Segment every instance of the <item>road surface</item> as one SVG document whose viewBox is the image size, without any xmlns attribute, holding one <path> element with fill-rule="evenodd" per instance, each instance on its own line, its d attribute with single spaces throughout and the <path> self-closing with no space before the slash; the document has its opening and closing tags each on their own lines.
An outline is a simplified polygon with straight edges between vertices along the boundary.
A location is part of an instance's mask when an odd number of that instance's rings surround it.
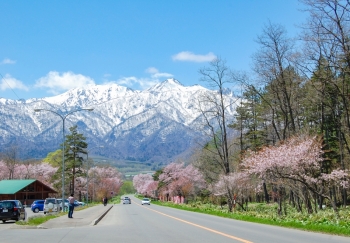
<svg viewBox="0 0 350 243">
<path fill-rule="evenodd" d="M 141 205 L 139 199 L 132 197 L 132 204 L 115 204 L 96 226 L 88 225 L 77 227 L 60 227 L 48 229 L 15 229 L 7 226 L 12 223 L 4 224 L 0 223 L 0 242 L 3 243 L 52 243 L 75 242 L 91 243 L 112 242 L 139 242 L 162 243 L 189 242 L 193 243 L 214 242 L 224 243 L 228 242 L 247 243 L 293 243 L 297 242 L 308 243 L 350 243 L 350 238 L 302 231 L 273 226 L 264 225 L 227 219 L 214 216 L 190 212 L 154 205 Z"/>
</svg>

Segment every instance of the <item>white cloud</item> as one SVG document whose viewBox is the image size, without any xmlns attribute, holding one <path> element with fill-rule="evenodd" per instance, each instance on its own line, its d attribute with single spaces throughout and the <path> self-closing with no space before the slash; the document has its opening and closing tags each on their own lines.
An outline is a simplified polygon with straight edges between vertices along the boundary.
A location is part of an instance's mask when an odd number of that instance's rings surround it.
<svg viewBox="0 0 350 243">
<path fill-rule="evenodd" d="M 17 62 L 8 58 L 6 58 L 2 60 L 0 64 L 4 65 L 7 64 L 14 64 Z"/>
<path fill-rule="evenodd" d="M 153 67 L 150 67 L 145 70 L 146 72 L 147 73 L 154 74 L 159 72 L 157 68 Z"/>
<path fill-rule="evenodd" d="M 173 77 L 173 75 L 168 73 L 156 73 L 152 75 L 152 77 L 157 79 L 160 78 L 169 78 Z"/>
<path fill-rule="evenodd" d="M 173 75 L 169 73 L 164 73 L 158 72 L 160 71 L 156 68 L 154 67 L 150 67 L 145 70 L 147 74 L 148 73 L 152 74 L 151 77 L 155 79 L 162 78 L 169 78 L 173 77 Z"/>
<path fill-rule="evenodd" d="M 66 91 L 75 88 L 79 87 L 83 87 L 90 84 L 95 84 L 94 80 L 89 77 L 79 74 L 75 74 L 72 72 L 66 72 L 61 74 L 55 71 L 50 71 L 46 76 L 41 78 L 36 81 L 35 87 L 42 88 L 48 88 L 50 93 L 57 94 L 61 93 L 62 91 Z"/>
<path fill-rule="evenodd" d="M 200 62 L 208 62 L 212 61 L 217 58 L 217 56 L 211 52 L 205 55 L 201 55 L 195 54 L 191 52 L 187 51 L 182 51 L 184 52 L 181 52 L 172 56 L 172 59 L 175 61 L 181 61 Z"/>
<path fill-rule="evenodd" d="M 136 89 L 140 88 L 142 90 L 146 89 L 160 82 L 158 81 L 160 80 L 148 78 L 147 78 L 127 77 L 123 77 L 115 82 L 121 85 Z"/>
<path fill-rule="evenodd" d="M 8 89 L 13 90 L 18 89 L 28 91 L 29 89 L 28 87 L 24 85 L 21 81 L 14 78 L 11 75 L 7 74 L 1 80 L 0 86 L 0 90 L 2 90 L 4 91 Z"/>
<path fill-rule="evenodd" d="M 136 82 L 137 84 L 137 80 L 139 80 L 135 77 L 123 77 L 119 79 L 115 82 L 121 85 L 124 85 L 129 87 L 133 86 Z"/>
<path fill-rule="evenodd" d="M 160 80 L 160 78 L 168 78 L 173 77 L 173 75 L 169 73 L 161 73 L 157 68 L 153 67 L 150 67 L 145 70 L 146 73 L 151 74 L 151 76 L 147 78 L 138 78 L 133 76 L 129 77 L 123 77 L 116 81 L 116 83 L 135 89 L 139 89 L 144 90 L 164 80 Z"/>
</svg>

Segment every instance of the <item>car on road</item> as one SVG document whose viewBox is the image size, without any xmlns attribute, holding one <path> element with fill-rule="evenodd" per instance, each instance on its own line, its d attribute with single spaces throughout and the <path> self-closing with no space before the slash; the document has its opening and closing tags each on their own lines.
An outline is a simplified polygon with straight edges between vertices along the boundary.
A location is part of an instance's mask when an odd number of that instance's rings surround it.
<svg viewBox="0 0 350 243">
<path fill-rule="evenodd" d="M 58 203 L 56 198 L 46 198 L 44 204 L 44 214 L 52 212 L 58 212 L 60 209 L 60 205 Z"/>
<path fill-rule="evenodd" d="M 123 202 L 123 204 L 131 204 L 131 199 L 128 197 L 124 197 Z"/>
<path fill-rule="evenodd" d="M 1 219 L 4 224 L 7 220 L 14 220 L 18 221 L 22 219 L 23 220 L 27 219 L 26 218 L 26 213 L 25 208 L 19 200 L 3 200 L 1 201 L 0 202 L 0 221 Z"/>
<path fill-rule="evenodd" d="M 143 205 L 147 204 L 150 205 L 150 199 L 148 198 L 143 198 L 141 202 L 142 206 Z"/>
<path fill-rule="evenodd" d="M 31 205 L 31 209 L 34 213 L 38 213 L 39 211 L 43 211 L 44 209 L 44 204 L 45 200 L 35 200 Z"/>
</svg>

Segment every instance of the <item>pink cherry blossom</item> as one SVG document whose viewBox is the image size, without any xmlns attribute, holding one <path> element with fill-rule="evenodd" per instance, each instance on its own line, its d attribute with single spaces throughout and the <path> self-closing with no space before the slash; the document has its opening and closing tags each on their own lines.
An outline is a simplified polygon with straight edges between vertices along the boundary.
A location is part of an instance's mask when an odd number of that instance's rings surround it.
<svg viewBox="0 0 350 243">
<path fill-rule="evenodd" d="M 206 184 L 201 173 L 195 168 L 191 165 L 185 166 L 184 163 L 171 163 L 163 169 L 163 173 L 159 175 L 159 180 L 162 186 L 160 189 L 160 193 L 164 198 L 170 196 L 174 196 L 187 197 L 192 194 L 194 194 L 198 191 L 206 187 Z"/>
<path fill-rule="evenodd" d="M 349 171 L 333 168 L 330 173 L 322 173 L 321 168 L 323 159 L 322 140 L 317 137 L 298 136 L 290 139 L 278 146 L 274 146 L 266 147 L 257 152 L 249 151 L 243 160 L 242 167 L 246 173 L 257 176 L 272 183 L 280 185 L 284 187 L 289 187 L 297 189 L 299 184 L 303 188 L 307 188 L 311 192 L 329 199 L 333 204 L 328 189 L 333 187 L 340 188 L 349 188 Z M 335 205 L 332 206 L 335 210 Z"/>
</svg>

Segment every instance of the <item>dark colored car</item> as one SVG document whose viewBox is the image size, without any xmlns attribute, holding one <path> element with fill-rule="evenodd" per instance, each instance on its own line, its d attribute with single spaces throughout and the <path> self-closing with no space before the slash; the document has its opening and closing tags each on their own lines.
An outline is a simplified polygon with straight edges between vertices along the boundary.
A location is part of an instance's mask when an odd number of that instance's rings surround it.
<svg viewBox="0 0 350 243">
<path fill-rule="evenodd" d="M 4 224 L 7 220 L 15 220 L 17 221 L 23 219 L 21 220 L 25 220 L 26 216 L 26 213 L 25 208 L 19 200 L 3 200 L 1 201 L 0 202 L 0 221 L 1 219 Z"/>
<path fill-rule="evenodd" d="M 44 209 L 44 204 L 45 200 L 35 200 L 31 205 L 31 209 L 34 213 L 38 213 L 39 211 L 43 211 Z"/>
</svg>

